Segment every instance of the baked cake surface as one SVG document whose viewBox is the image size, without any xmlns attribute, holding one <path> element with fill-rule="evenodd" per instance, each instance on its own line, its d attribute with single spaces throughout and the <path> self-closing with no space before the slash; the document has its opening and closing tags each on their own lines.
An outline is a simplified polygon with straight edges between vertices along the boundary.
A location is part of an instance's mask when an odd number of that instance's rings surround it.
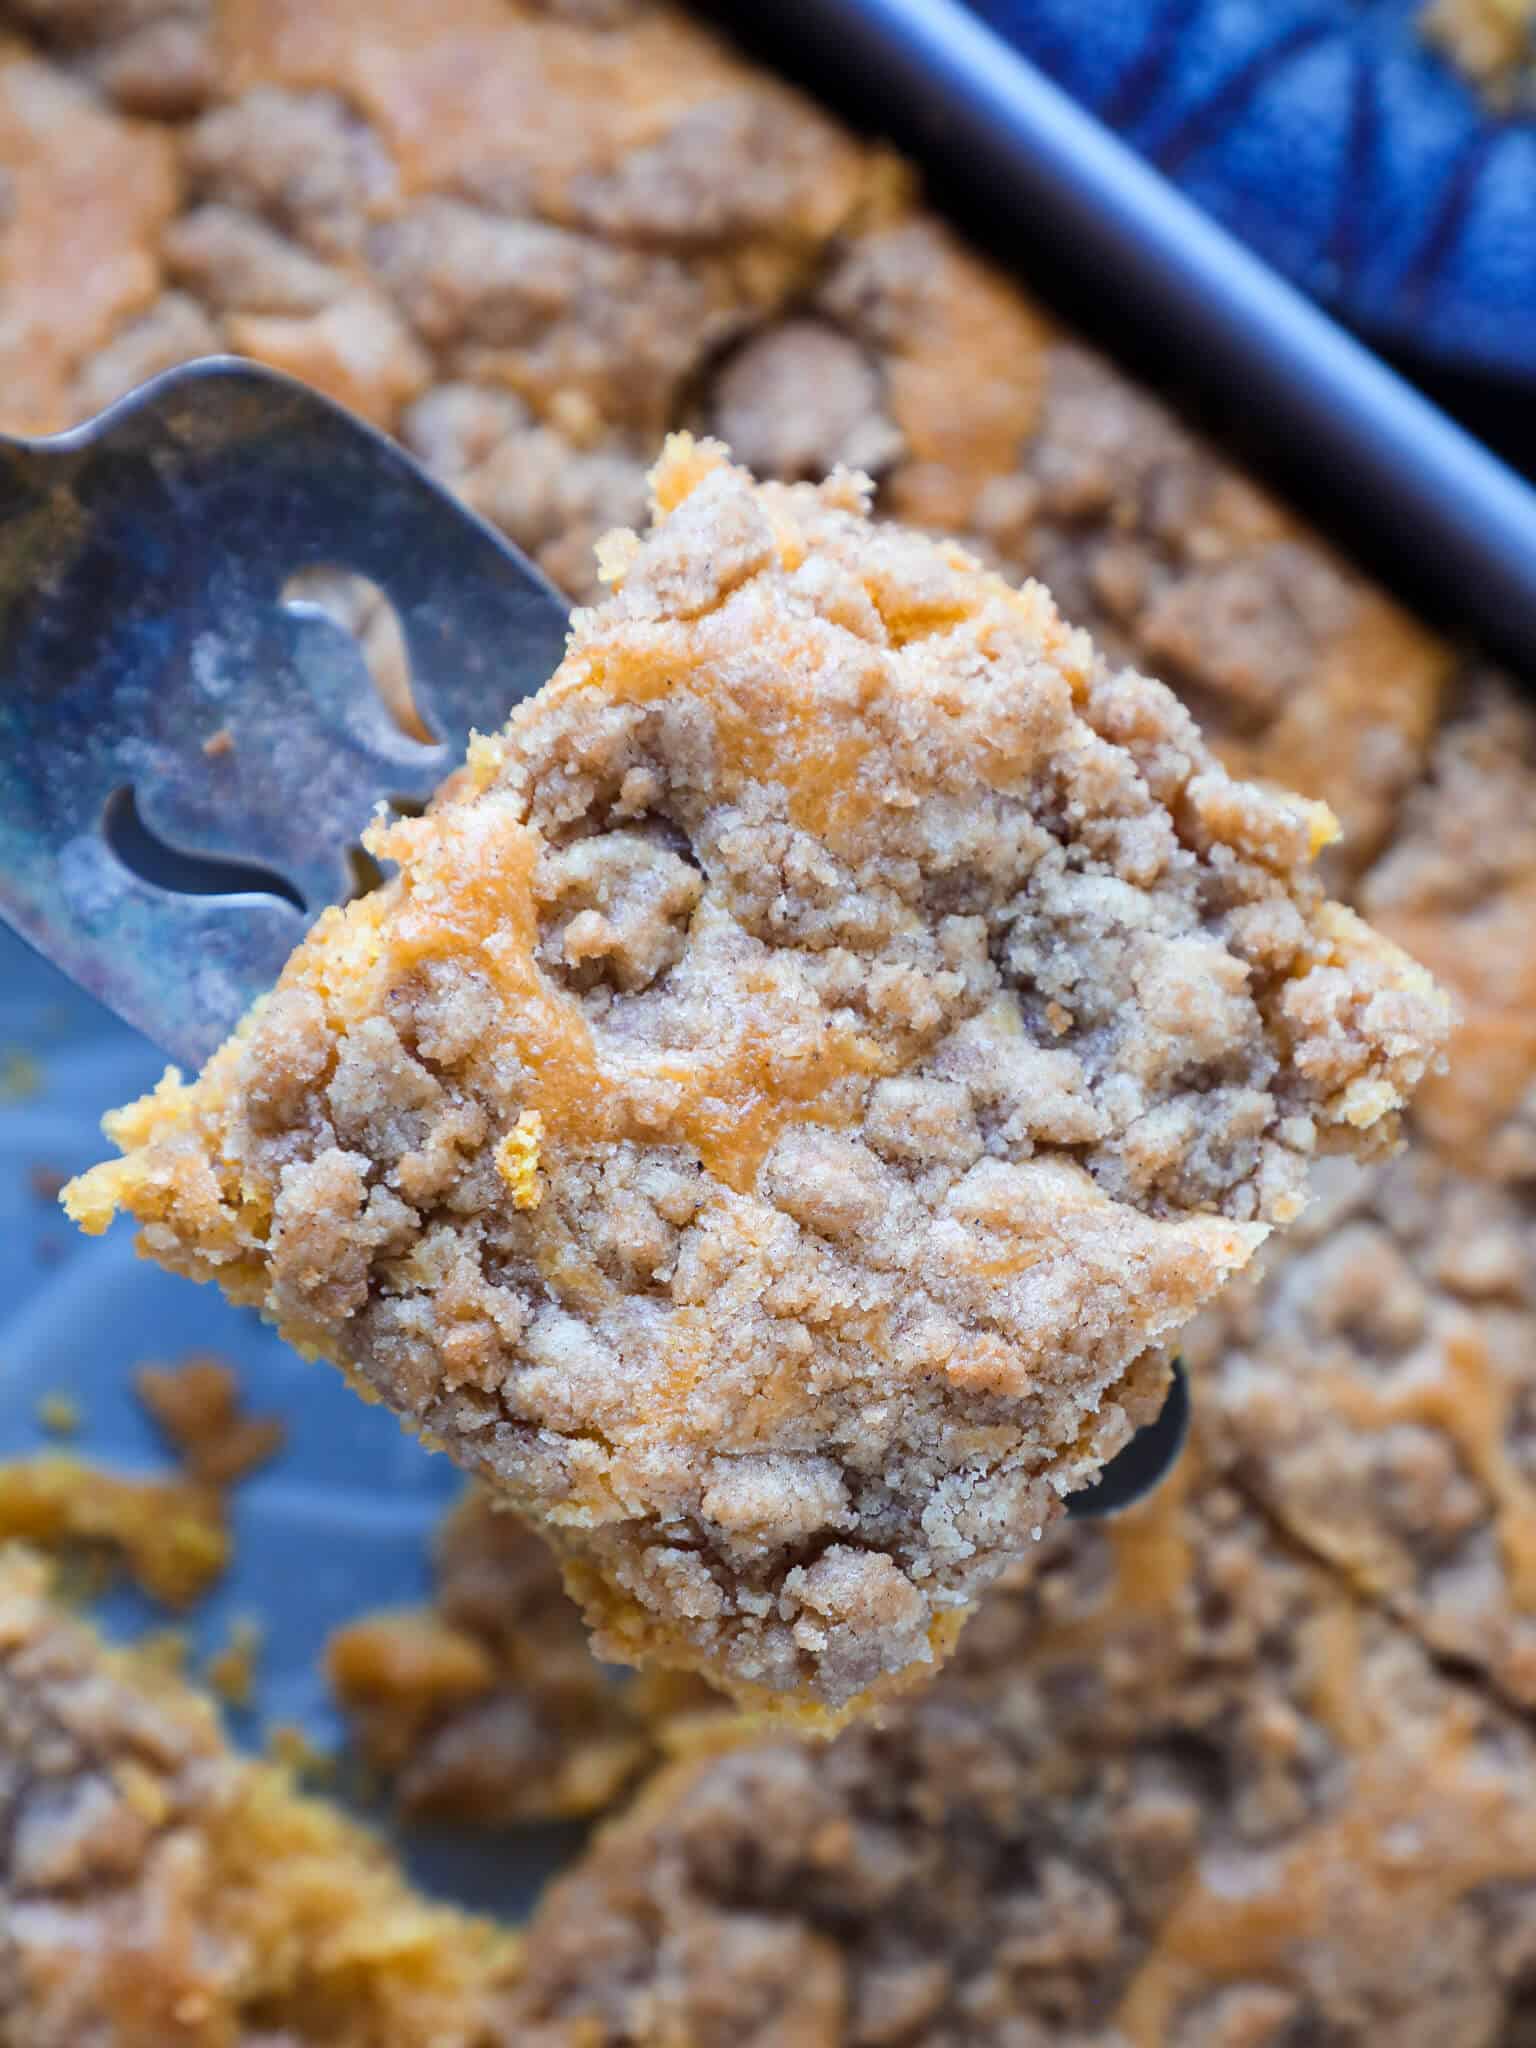
<svg viewBox="0 0 1536 2048">
<path fill-rule="evenodd" d="M 777 1739 L 681 1756 L 547 1893 L 530 1926 L 518 2010 L 529 2048 L 647 2048 L 742 2039 L 805 2048 L 1288 2048 L 1314 2040 L 1338 2048 L 1517 2048 L 1536 2018 L 1536 1755 L 1528 1722 L 1436 1659 L 1329 1569 L 1283 1541 L 1198 1436 L 1186 1463 L 1158 1495 L 1114 1524 L 1061 1524 L 1014 1579 L 990 1592 L 934 1686 L 819 1745 Z"/>
<path fill-rule="evenodd" d="M 1428 774 L 1404 807 L 1395 839 L 1364 879 L 1358 897 L 1370 917 L 1432 967 L 1458 1010 L 1445 1066 L 1415 1098 L 1406 1153 L 1368 1170 L 1328 1161 L 1318 1175 L 1319 1195 L 1266 1273 L 1248 1272 L 1188 1334 L 1184 1346 L 1245 1484 L 1284 1530 L 1413 1627 L 1436 1654 L 1456 1660 L 1527 1711 L 1536 1706 L 1536 714 L 1505 685 L 1487 676 L 1470 685 L 1436 742 Z"/>
<path fill-rule="evenodd" d="M 225 348 L 304 377 L 401 438 L 578 600 L 595 594 L 594 540 L 645 518 L 645 474 L 667 429 L 720 434 L 758 474 L 817 479 L 844 462 L 874 475 L 882 512 L 963 539 L 1013 576 L 1036 575 L 1107 653 L 1175 686 L 1228 766 L 1328 801 L 1346 831 L 1329 864 L 1339 874 L 1367 860 L 1424 757 L 1449 664 L 1448 651 L 1148 393 L 1074 340 L 919 202 L 910 170 L 838 125 L 666 0 L 443 0 L 428 21 L 413 0 L 11 0 L 0 45 L 0 254 L 8 307 L 0 334 L 0 425 L 14 432 L 65 428 L 170 364 Z M 376 612 L 364 630 L 381 662 L 389 659 Z"/>
</svg>

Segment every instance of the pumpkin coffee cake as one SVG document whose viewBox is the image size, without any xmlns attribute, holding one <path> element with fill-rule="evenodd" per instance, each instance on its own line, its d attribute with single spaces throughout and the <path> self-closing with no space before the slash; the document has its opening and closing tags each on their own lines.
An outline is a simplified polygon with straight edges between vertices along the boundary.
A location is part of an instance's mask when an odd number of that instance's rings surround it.
<svg viewBox="0 0 1536 2048">
<path fill-rule="evenodd" d="M 1334 876 L 1367 861 L 1421 764 L 1451 662 L 1446 649 L 1156 399 L 1060 328 L 1019 282 L 982 260 L 921 201 L 911 169 L 850 131 L 664 0 L 222 0 L 7 0 L 0 8 L 0 239 L 0 430 L 41 433 L 72 425 L 158 370 L 222 348 L 301 376 L 396 435 L 580 602 L 595 595 L 594 540 L 645 517 L 645 472 L 669 429 L 719 434 L 755 472 L 793 482 L 851 464 L 876 478 L 878 511 L 961 539 L 1011 575 L 1038 577 L 1113 660 L 1161 677 L 1183 695 L 1228 767 L 1327 800 L 1346 832 L 1327 860 Z"/>
<path fill-rule="evenodd" d="M 1459 1011 L 1445 1066 L 1415 1099 L 1405 1153 L 1368 1169 L 1326 1161 L 1313 1204 L 1265 1275 L 1251 1268 L 1186 1335 L 1184 1351 L 1245 1486 L 1284 1530 L 1413 1627 L 1435 1654 L 1454 1660 L 1527 1712 L 1536 1709 L 1536 714 L 1505 683 L 1482 676 L 1440 732 L 1427 776 L 1403 808 L 1395 838 L 1364 879 L 1358 898 L 1369 917 L 1431 966 Z"/>
<path fill-rule="evenodd" d="M 677 439 L 658 470 L 653 531 L 604 544 L 615 595 L 576 619 L 565 664 L 497 740 L 480 739 L 430 815 L 375 831 L 399 879 L 321 920 L 269 999 L 194 1085 L 175 1078 L 108 1124 L 126 1156 L 74 1182 L 64 1199 L 88 1230 L 130 1210 L 149 1254 L 254 1305 L 497 1486 L 551 1535 L 607 1655 L 699 1667 L 740 1692 L 838 1709 L 940 1654 L 966 1606 L 1157 1403 L 1170 1338 L 1301 1204 L 1317 1149 L 1381 1149 L 1443 1036 L 1445 1007 L 1426 974 L 1322 893 L 1310 865 L 1334 829 L 1325 807 L 1231 779 L 1167 689 L 1105 663 L 1035 584 L 1016 591 L 954 546 L 870 522 L 861 482 L 757 486 L 717 448 Z"/>
</svg>

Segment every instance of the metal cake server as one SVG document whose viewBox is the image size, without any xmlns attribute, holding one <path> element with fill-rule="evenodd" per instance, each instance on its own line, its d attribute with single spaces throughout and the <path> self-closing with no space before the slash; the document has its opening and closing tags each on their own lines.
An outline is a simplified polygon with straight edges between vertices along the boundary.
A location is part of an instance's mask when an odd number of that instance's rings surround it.
<svg viewBox="0 0 1536 2048">
<path fill-rule="evenodd" d="M 0 916 L 73 978 L 184 1065 L 197 1067 L 273 980 L 313 914 L 351 890 L 348 855 L 380 798 L 423 802 L 460 757 L 471 726 L 491 730 L 558 665 L 568 620 L 565 601 L 532 565 L 383 436 L 301 384 L 249 363 L 215 357 L 168 372 L 72 432 L 33 442 L 0 439 Z M 403 731 L 373 685 L 357 640 L 316 606 L 284 596 L 293 579 L 318 568 L 365 576 L 392 604 L 405 640 L 412 696 L 430 740 Z"/>
<path fill-rule="evenodd" d="M 0 918 L 129 1024 L 188 1067 L 200 1066 L 277 974 L 313 916 L 353 888 L 350 854 L 379 800 L 421 804 L 460 758 L 471 727 L 491 730 L 558 665 L 568 622 L 564 599 L 528 561 L 385 437 L 300 383 L 245 361 L 213 357 L 168 372 L 73 431 L 34 442 L 0 438 Z M 413 736 L 380 697 L 357 639 L 314 603 L 292 594 L 314 570 L 366 577 L 399 619 L 418 730 Z M 1072 1513 L 1111 1514 L 1156 1485 L 1184 1443 L 1189 1407 L 1181 1375 L 1160 1415 L 1071 1504 Z"/>
</svg>

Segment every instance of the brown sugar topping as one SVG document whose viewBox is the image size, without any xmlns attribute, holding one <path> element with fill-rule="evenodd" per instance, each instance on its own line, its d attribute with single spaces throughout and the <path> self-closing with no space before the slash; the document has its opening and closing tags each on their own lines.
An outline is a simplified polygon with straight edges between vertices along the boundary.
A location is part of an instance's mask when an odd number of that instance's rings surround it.
<svg viewBox="0 0 1536 2048">
<path fill-rule="evenodd" d="M 395 922 L 391 951 L 403 969 L 477 949 L 494 974 L 520 1064 L 529 1076 L 524 1106 L 542 1118 L 552 1144 L 646 1142 L 662 1120 L 698 1155 L 706 1170 L 739 1192 L 749 1191 L 767 1154 L 785 1129 L 800 1121 L 828 1127 L 850 1124 L 860 1112 L 860 1098 L 839 1084 L 880 1074 L 890 1058 L 866 1032 L 836 1025 L 819 1033 L 810 1054 L 785 1067 L 772 1024 L 777 989 L 766 971 L 754 991 L 763 1001 L 763 1020 L 735 1033 L 725 1028 L 716 1046 L 605 1065 L 580 1002 L 553 982 L 541 964 L 534 878 L 540 851 L 537 836 L 506 816 L 488 834 L 476 820 L 457 833 L 454 822 L 405 820 L 369 837 L 370 850 L 397 863 L 419 885 Z"/>
<path fill-rule="evenodd" d="M 1203 2048 L 1305 2037 L 1502 2040 L 1522 2006 L 1536 1885 L 1529 1737 L 1521 1722 L 1436 1667 L 1332 1575 L 1276 1541 L 1228 1484 L 1219 1439 L 1199 1436 L 1175 1508 L 1161 1495 L 1109 1531 L 1079 1525 L 1051 1532 L 1030 1566 L 988 1596 L 953 1662 L 929 1692 L 817 1747 L 762 1740 L 666 1772 L 548 1894 L 530 1934 L 522 2010 L 537 2040 L 664 2043 L 723 2013 L 788 2030 L 802 2017 L 815 2048 L 878 2034 L 875 2016 L 900 2017 L 911 2040 L 1129 2042 L 1136 2048 Z M 1153 1593 L 1132 1569 L 1138 1533 L 1159 1538 L 1177 1524 L 1182 1562 Z M 746 1972 L 749 1930 L 776 1930 L 775 1965 Z M 799 1972 L 831 1974 L 821 2006 L 796 2003 Z"/>
<path fill-rule="evenodd" d="M 1115 2017 L 1136 2048 L 1162 2048 L 1173 2036 L 1173 2020 L 1192 1994 L 1218 1985 L 1284 1976 L 1298 1950 L 1327 1940 L 1331 1917 L 1356 1887 L 1380 1891 L 1398 1927 L 1429 1926 L 1454 1903 L 1529 1866 L 1532 1818 L 1527 1799 L 1498 1771 L 1480 1771 L 1468 1753 L 1477 1720 L 1471 1709 L 1449 1714 L 1420 1763 L 1426 1784 L 1456 1787 L 1455 1812 L 1430 1810 L 1421 1828 L 1405 1818 L 1400 1766 L 1377 1726 L 1361 1726 L 1358 1714 L 1348 1716 L 1351 1785 L 1337 1812 L 1304 1835 L 1297 1844 L 1224 1884 L 1198 1868 L 1133 1978 Z M 1329 1687 L 1348 1687 L 1348 1667 Z"/>
<path fill-rule="evenodd" d="M 322 88 L 351 98 L 386 138 L 405 195 L 440 188 L 463 177 L 468 156 L 480 181 L 521 173 L 542 209 L 557 216 L 580 205 L 579 178 L 598 181 L 627 155 L 667 136 L 691 109 L 749 82 L 760 92 L 774 91 L 699 28 L 662 9 L 645 9 L 630 24 L 604 34 L 492 0 L 456 0 L 451 37 L 412 0 L 336 0 L 322 11 L 297 0 L 225 0 L 218 13 L 222 74 L 234 93 L 257 83 Z M 827 171 L 855 158 L 855 147 L 807 113 L 807 134 L 820 141 Z M 836 214 L 836 180 L 825 183 L 816 203 Z"/>
</svg>

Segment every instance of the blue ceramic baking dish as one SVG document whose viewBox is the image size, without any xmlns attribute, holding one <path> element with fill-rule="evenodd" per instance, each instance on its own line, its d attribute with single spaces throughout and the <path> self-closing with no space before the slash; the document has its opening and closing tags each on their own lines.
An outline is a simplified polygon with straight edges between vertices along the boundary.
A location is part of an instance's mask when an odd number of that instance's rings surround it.
<svg viewBox="0 0 1536 2048">
<path fill-rule="evenodd" d="M 1406 592 L 1536 674 L 1536 496 L 1184 201 L 953 0 L 776 0 L 771 8 L 716 9 L 777 65 L 920 161 L 940 202 L 1106 346 L 1216 419 L 1277 484 Z M 251 1316 L 134 1258 L 124 1229 L 92 1244 L 70 1233 L 52 1204 L 48 1175 L 76 1170 L 98 1155 L 97 1114 L 154 1083 L 162 1060 L 0 928 L 0 1458 L 40 1447 L 39 1403 L 62 1391 L 82 1405 L 81 1452 L 142 1470 L 161 1460 L 129 1386 L 134 1365 L 210 1347 L 237 1360 L 256 1406 L 281 1412 L 290 1433 L 286 1454 L 239 1490 L 233 1572 L 191 1623 L 195 1653 L 222 1642 L 235 1615 L 258 1614 L 266 1630 L 258 1705 L 238 1731 L 256 1741 L 272 1721 L 298 1722 L 327 1747 L 339 1736 L 318 1669 L 325 1634 L 362 1607 L 421 1598 L 428 1584 L 427 1535 L 459 1481 L 380 1411 L 363 1408 L 332 1373 L 304 1365 Z M 513 1911 L 549 1867 L 564 1838 L 528 1833 L 512 1847 L 419 1835 L 407 1846 L 419 1873 L 458 1896 Z M 130 1627 L 146 1614 L 125 1598 L 109 1618 Z"/>
</svg>

